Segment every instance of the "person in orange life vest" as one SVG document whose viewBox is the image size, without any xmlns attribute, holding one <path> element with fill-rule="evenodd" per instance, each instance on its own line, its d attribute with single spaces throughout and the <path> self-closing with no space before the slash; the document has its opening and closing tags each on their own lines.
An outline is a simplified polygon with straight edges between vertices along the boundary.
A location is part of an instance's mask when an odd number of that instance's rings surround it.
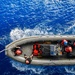
<svg viewBox="0 0 75 75">
<path fill-rule="evenodd" d="M 28 57 L 28 55 L 27 57 L 25 53 L 24 55 L 25 61 L 26 64 L 30 64 L 32 60 L 33 56 L 33 53 L 32 55 Z"/>
<path fill-rule="evenodd" d="M 14 49 L 14 53 L 15 55 L 13 56 L 18 56 L 22 54 L 22 51 L 20 47 L 15 47 Z"/>
<path fill-rule="evenodd" d="M 39 51 L 36 49 L 33 50 L 33 55 L 36 56 L 38 55 Z"/>
<path fill-rule="evenodd" d="M 36 43 L 33 45 L 33 49 L 37 49 L 37 51 L 40 47 L 40 44 Z"/>
<path fill-rule="evenodd" d="M 38 55 L 40 46 L 38 43 L 37 43 L 33 45 L 33 55 L 36 56 Z"/>
</svg>

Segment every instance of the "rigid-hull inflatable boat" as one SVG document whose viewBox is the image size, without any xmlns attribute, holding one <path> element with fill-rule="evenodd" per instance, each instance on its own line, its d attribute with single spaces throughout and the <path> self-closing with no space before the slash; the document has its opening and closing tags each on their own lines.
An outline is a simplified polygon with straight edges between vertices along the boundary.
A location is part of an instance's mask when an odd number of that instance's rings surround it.
<svg viewBox="0 0 75 75">
<path fill-rule="evenodd" d="M 29 55 L 33 54 L 34 50 L 34 45 L 37 46 L 35 45 L 39 45 L 38 50 L 39 50 L 42 52 L 37 54 L 39 55 L 33 55 L 33 60 L 32 58 L 31 64 L 38 65 L 71 65 L 75 64 L 75 36 L 73 35 L 47 35 L 45 36 L 32 36 L 25 38 L 20 39 L 15 41 L 11 43 L 6 46 L 5 54 L 11 58 L 15 60 L 20 62 L 25 63 L 24 53 L 25 54 L 28 56 L 31 56 Z M 22 51 L 22 54 L 15 56 L 13 50 L 16 46 L 17 47 L 18 46 L 20 46 Z"/>
</svg>

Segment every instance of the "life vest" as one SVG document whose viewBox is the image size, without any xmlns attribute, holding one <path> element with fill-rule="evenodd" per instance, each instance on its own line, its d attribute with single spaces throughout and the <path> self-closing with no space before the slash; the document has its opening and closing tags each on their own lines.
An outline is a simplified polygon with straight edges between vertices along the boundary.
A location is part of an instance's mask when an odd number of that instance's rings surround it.
<svg viewBox="0 0 75 75">
<path fill-rule="evenodd" d="M 33 49 L 36 49 L 36 44 L 34 44 L 33 47 Z"/>
<path fill-rule="evenodd" d="M 38 48 L 40 48 L 40 44 L 37 44 Z"/>
<path fill-rule="evenodd" d="M 40 44 L 36 43 L 33 45 L 33 55 L 35 56 L 39 55 L 37 54 L 42 52 L 40 51 L 39 53 Z"/>
<path fill-rule="evenodd" d="M 36 56 L 38 55 L 39 51 L 35 49 L 33 51 L 33 55 Z"/>
<path fill-rule="evenodd" d="M 18 50 L 15 51 L 16 56 L 17 55 L 21 55 L 22 53 L 22 51 L 18 49 Z"/>
<path fill-rule="evenodd" d="M 39 49 L 40 47 L 41 46 L 37 43 L 33 45 L 33 49 Z"/>
</svg>

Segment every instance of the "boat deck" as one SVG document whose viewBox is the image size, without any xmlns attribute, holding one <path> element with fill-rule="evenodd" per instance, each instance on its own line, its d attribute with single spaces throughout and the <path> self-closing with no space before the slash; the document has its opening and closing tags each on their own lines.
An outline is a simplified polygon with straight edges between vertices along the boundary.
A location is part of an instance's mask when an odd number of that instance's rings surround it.
<svg viewBox="0 0 75 75">
<path fill-rule="evenodd" d="M 68 58 L 66 53 L 64 52 L 60 57 L 59 55 L 46 57 L 41 57 L 43 56 L 40 57 L 34 56 L 33 59 L 37 59 L 41 60 L 39 59 L 44 60 L 44 59 L 47 60 L 62 60 L 71 59 L 75 59 L 75 48 L 73 48 L 73 52 L 71 54 L 74 56 L 70 58 Z M 27 45 L 23 45 L 21 46 L 22 50 L 22 53 L 23 51 L 22 55 L 19 56 L 24 57 L 24 53 L 25 54 L 28 56 L 30 56 L 32 54 L 33 48 L 33 44 L 25 44 Z"/>
</svg>

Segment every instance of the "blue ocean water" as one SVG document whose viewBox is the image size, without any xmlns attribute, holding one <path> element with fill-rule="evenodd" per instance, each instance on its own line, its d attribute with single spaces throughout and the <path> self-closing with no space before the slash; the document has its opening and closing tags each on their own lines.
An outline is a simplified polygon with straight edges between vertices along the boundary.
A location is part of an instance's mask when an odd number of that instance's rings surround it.
<svg viewBox="0 0 75 75">
<path fill-rule="evenodd" d="M 52 34 L 59 35 L 68 35 L 66 34 L 73 35 L 71 34 L 75 35 L 75 0 L 0 0 L 0 50 L 3 50 L 7 44 L 11 43 L 11 42 L 16 40 L 22 38 L 35 35 L 35 36 L 44 35 L 54 35 Z M 6 56 L 5 57 L 4 51 L 1 55 L 0 53 L 0 75 L 75 75 L 75 65 L 69 66 L 42 66 L 26 65 L 19 62 L 15 61 L 12 59 Z"/>
</svg>

